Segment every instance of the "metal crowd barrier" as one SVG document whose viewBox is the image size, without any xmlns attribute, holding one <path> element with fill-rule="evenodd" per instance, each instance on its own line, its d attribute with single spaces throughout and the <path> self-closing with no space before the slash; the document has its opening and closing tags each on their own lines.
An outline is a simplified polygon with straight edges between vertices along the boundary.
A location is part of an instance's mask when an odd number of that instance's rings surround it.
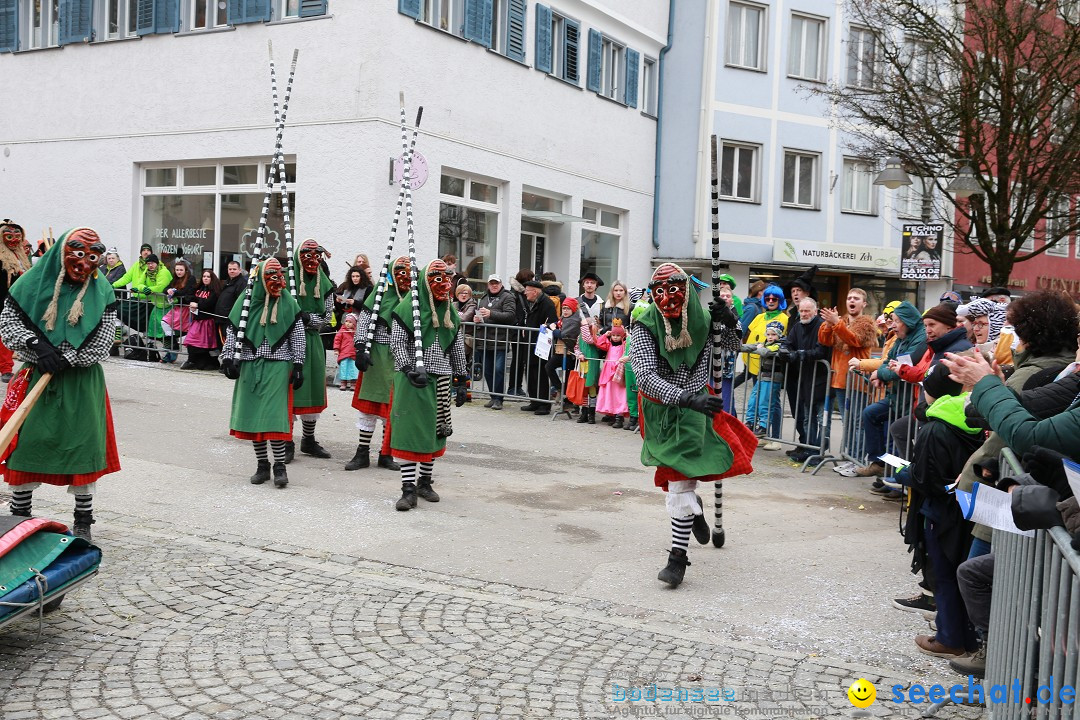
<svg viewBox="0 0 1080 720">
<path fill-rule="evenodd" d="M 1071 546 L 1071 539 L 1062 527 L 1039 530 L 1033 538 L 997 530 L 993 532 L 992 548 L 995 558 L 984 694 L 996 685 L 1007 687 L 1005 702 L 987 702 L 991 720 L 1054 720 L 1076 717 L 1075 700 L 1062 703 L 1062 688 L 1070 685 L 1074 691 L 1080 686 L 1080 664 L 1077 659 L 1080 646 L 1080 555 Z M 1001 475 L 1023 472 L 1013 452 L 1006 448 L 1000 455 Z"/>
<path fill-rule="evenodd" d="M 161 317 L 153 311 L 160 309 L 160 316 L 166 315 L 175 304 L 168 302 L 160 308 L 155 304 L 155 300 L 142 295 L 136 295 L 127 290 L 117 289 L 116 293 L 118 304 L 117 309 L 118 325 L 117 346 L 118 356 L 127 359 L 151 362 L 160 362 L 167 353 L 175 355 L 174 364 L 181 364 L 187 360 L 188 354 L 179 331 L 173 330 L 171 340 L 161 325 Z M 156 293 L 151 295 L 160 302 L 166 297 L 162 294 Z M 151 326 L 152 318 L 157 327 Z"/>
<path fill-rule="evenodd" d="M 499 397 L 511 401 L 549 405 L 557 409 L 563 398 L 568 377 L 566 372 L 559 372 L 560 387 L 551 387 L 546 368 L 547 360 L 536 356 L 534 352 L 540 332 L 539 328 L 502 325 L 484 322 L 461 323 L 467 339 L 471 341 L 471 393 L 489 397 Z M 553 346 L 549 358 L 556 353 Z M 567 348 L 571 354 L 574 348 Z"/>
<path fill-rule="evenodd" d="M 818 466 L 831 457 L 829 453 L 830 438 L 833 433 L 834 414 L 829 398 L 833 372 L 829 360 L 819 360 L 811 363 L 801 362 L 796 369 L 780 355 L 761 356 L 758 375 L 751 374 L 746 363 L 738 375 L 734 395 L 737 414 L 751 429 L 765 427 L 764 441 L 777 443 L 795 449 L 809 450 L 812 454 L 803 462 L 801 470 L 805 471 L 811 464 Z M 782 372 L 782 382 L 772 381 L 765 420 L 760 417 L 762 381 L 758 379 L 762 372 L 775 376 L 778 371 Z M 802 381 L 808 367 L 811 375 L 808 387 L 812 390 L 823 377 L 825 390 L 819 398 L 813 391 L 807 398 Z M 803 415 L 803 431 L 801 440 L 798 426 L 799 410 L 804 404 L 808 406 Z M 818 438 L 814 443 L 812 429 L 816 423 Z"/>
</svg>

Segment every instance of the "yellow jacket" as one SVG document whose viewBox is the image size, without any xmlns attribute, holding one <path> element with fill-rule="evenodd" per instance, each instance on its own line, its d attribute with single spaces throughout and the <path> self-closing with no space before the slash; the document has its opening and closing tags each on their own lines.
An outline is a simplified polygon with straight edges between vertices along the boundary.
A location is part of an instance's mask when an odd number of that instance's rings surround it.
<svg viewBox="0 0 1080 720">
<path fill-rule="evenodd" d="M 776 310 L 770 318 L 768 311 L 757 314 L 751 322 L 745 344 L 757 344 L 765 342 L 766 327 L 769 322 L 778 321 L 783 325 L 785 336 L 787 331 L 789 317 L 785 311 Z M 760 369 L 761 355 L 743 353 L 742 358 L 751 375 L 758 376 Z"/>
</svg>

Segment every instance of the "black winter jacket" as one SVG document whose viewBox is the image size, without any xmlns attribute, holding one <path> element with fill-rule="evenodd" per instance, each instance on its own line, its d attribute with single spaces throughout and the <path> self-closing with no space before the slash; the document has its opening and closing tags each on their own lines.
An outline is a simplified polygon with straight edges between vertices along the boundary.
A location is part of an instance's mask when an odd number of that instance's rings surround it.
<svg viewBox="0 0 1080 720">
<path fill-rule="evenodd" d="M 242 273 L 235 278 L 228 277 L 225 281 L 225 285 L 221 293 L 218 297 L 215 308 L 213 312 L 221 317 L 214 318 L 218 325 L 227 326 L 229 323 L 228 317 L 237 300 L 243 293 L 247 285 L 247 276 Z"/>
</svg>

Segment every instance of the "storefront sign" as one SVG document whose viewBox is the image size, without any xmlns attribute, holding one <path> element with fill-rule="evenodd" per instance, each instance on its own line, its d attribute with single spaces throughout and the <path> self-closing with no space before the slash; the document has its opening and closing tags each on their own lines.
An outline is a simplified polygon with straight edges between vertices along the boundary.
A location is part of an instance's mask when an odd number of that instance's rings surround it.
<svg viewBox="0 0 1080 720">
<path fill-rule="evenodd" d="M 1046 276 L 1037 276 L 1037 285 L 1039 289 L 1061 291 L 1074 296 L 1080 295 L 1080 280 L 1069 278 L 1057 278 Z"/>
<path fill-rule="evenodd" d="M 900 254 L 896 248 L 853 245 L 794 240 L 775 240 L 773 256 L 774 261 L 826 266 L 847 269 L 867 269 L 884 272 L 898 273 L 900 262 Z"/>
<path fill-rule="evenodd" d="M 902 230 L 902 240 L 901 279 L 926 280 L 941 279 L 941 250 L 944 238 L 944 224 L 938 224 L 904 224 Z"/>
</svg>

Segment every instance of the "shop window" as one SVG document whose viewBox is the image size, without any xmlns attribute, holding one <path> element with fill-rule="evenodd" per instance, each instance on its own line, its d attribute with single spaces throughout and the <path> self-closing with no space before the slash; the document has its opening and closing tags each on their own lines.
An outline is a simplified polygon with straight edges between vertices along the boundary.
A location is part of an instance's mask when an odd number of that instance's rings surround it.
<svg viewBox="0 0 1080 720">
<path fill-rule="evenodd" d="M 444 173 L 440 180 L 439 242 L 438 255 L 453 254 L 457 256 L 459 269 L 467 278 L 474 291 L 484 291 L 487 276 L 495 271 L 498 245 L 499 197 L 500 187 L 492 181 L 477 179 L 464 175 L 449 175 Z"/>
</svg>

